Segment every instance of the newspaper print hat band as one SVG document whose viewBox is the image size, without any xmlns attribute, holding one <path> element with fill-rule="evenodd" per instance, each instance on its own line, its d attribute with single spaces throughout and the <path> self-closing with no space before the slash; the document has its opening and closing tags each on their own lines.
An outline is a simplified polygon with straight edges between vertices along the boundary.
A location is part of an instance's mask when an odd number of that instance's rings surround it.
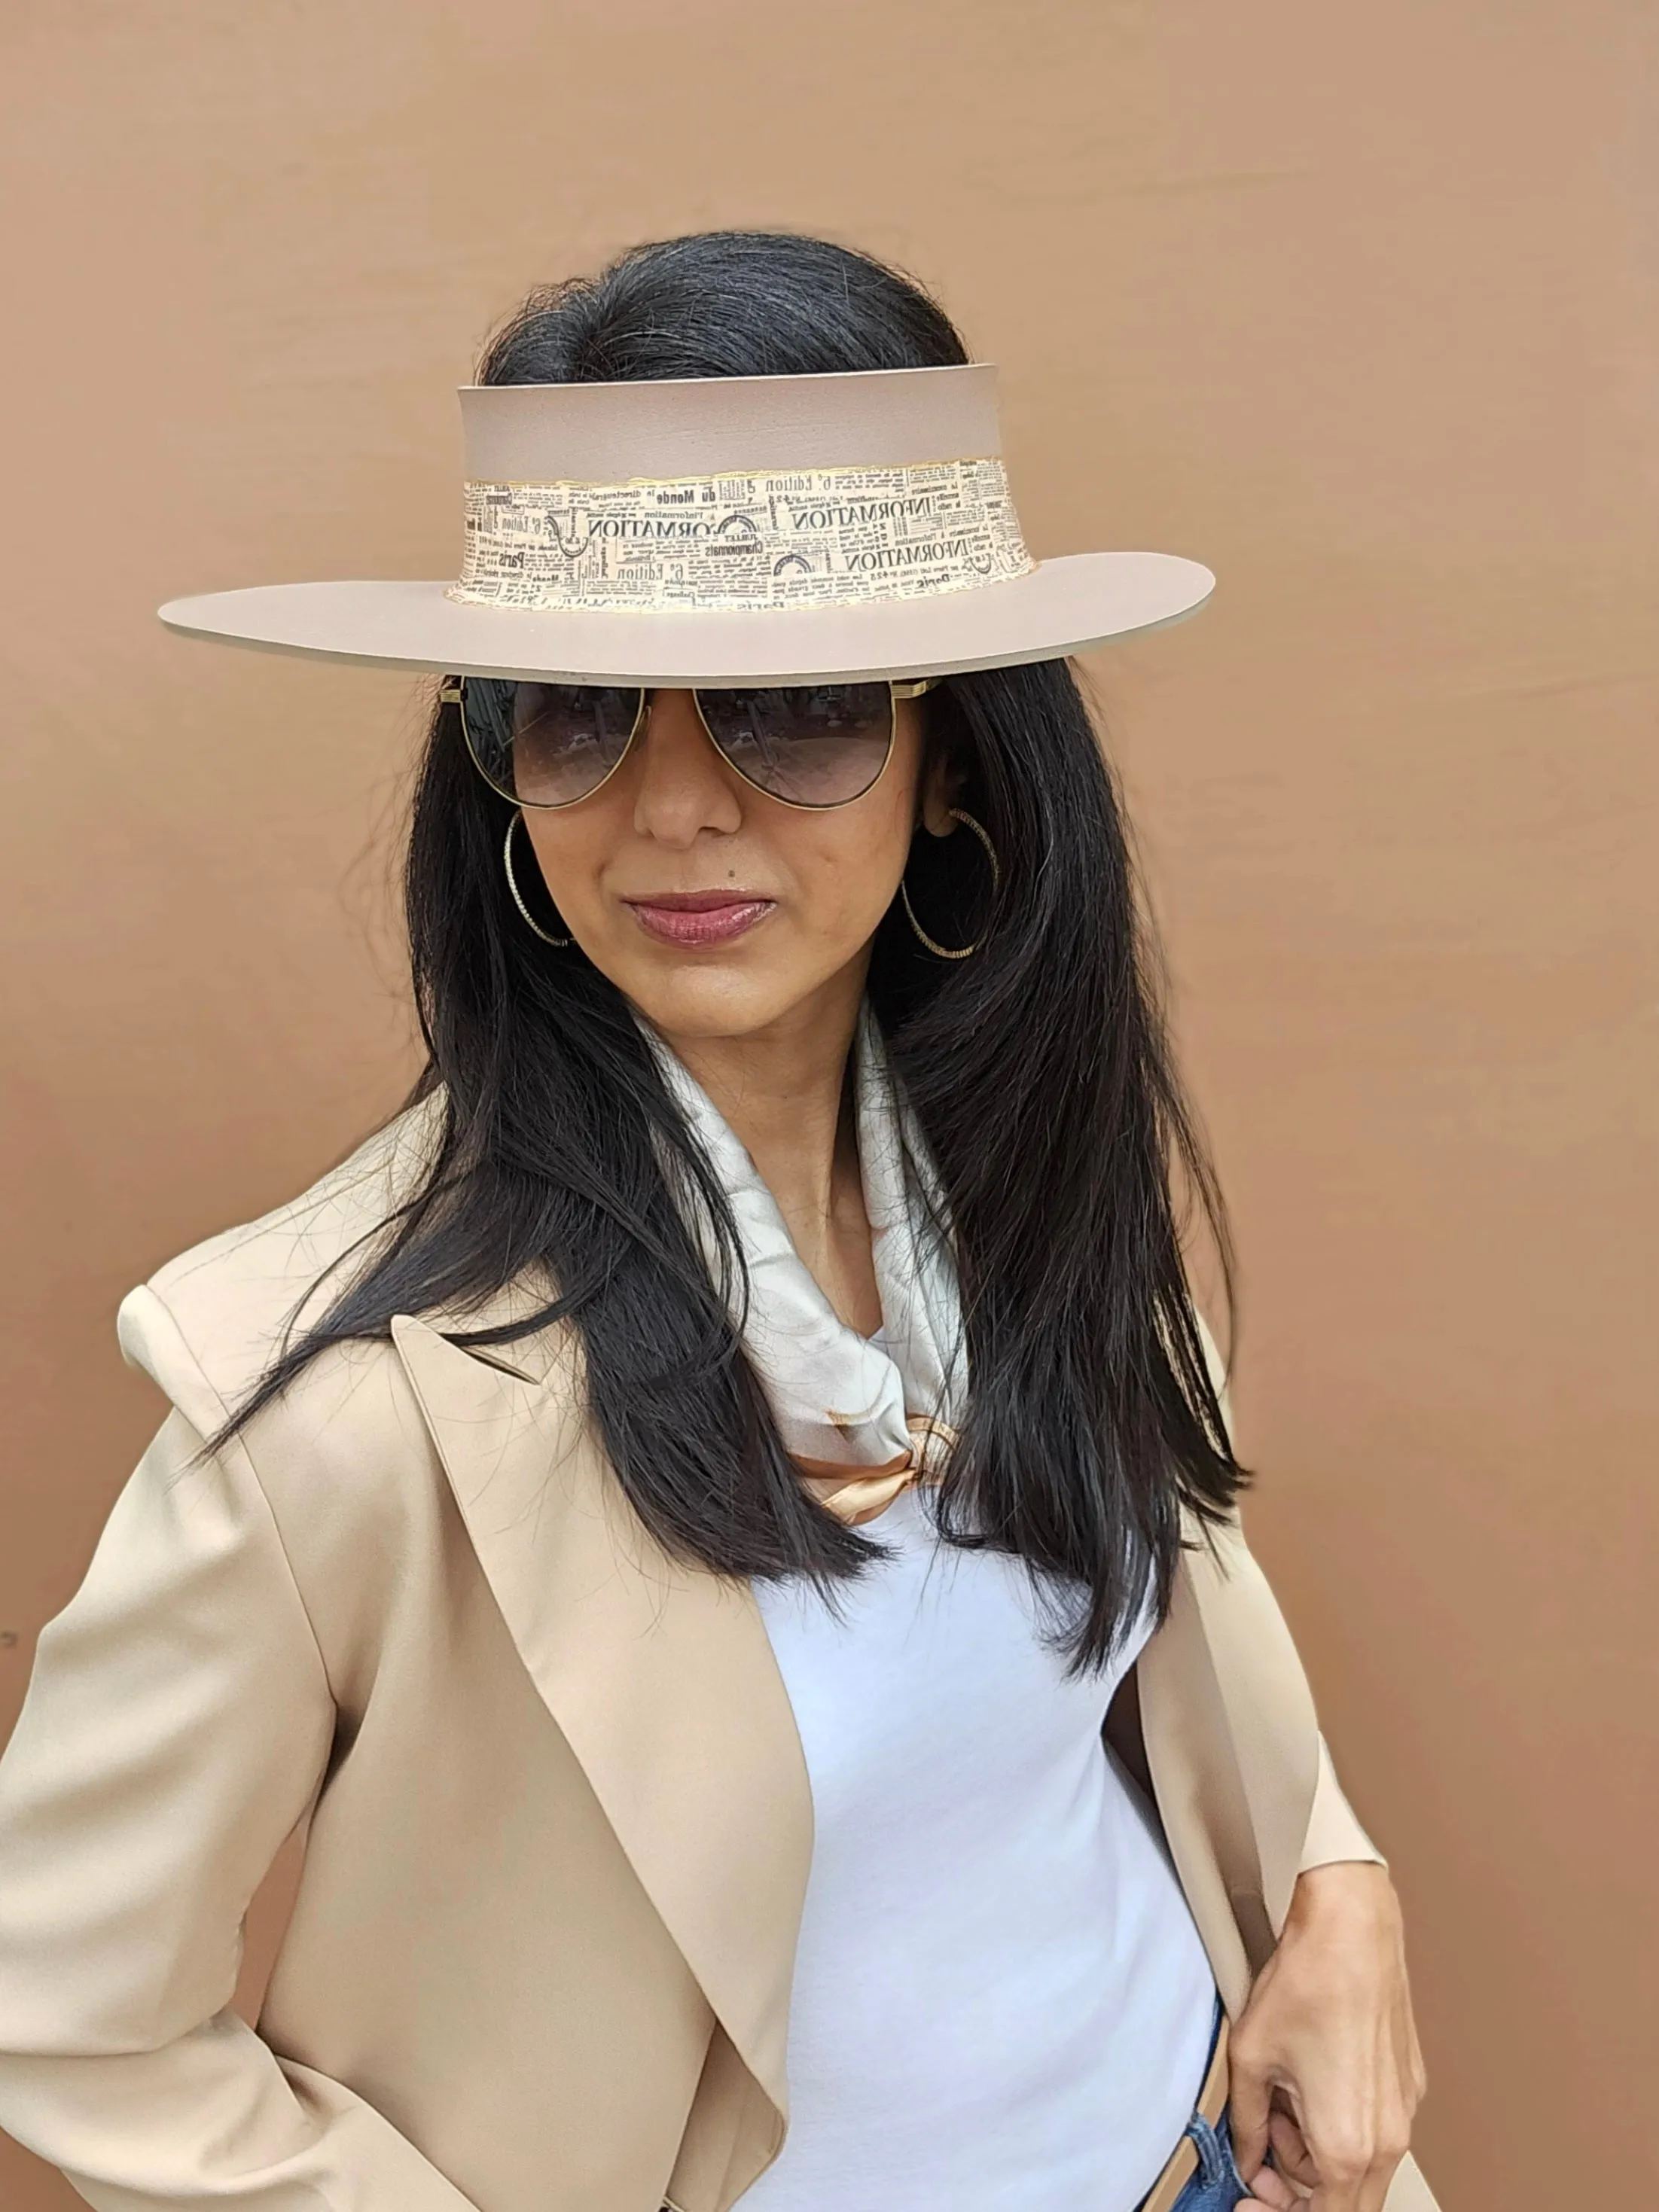
<svg viewBox="0 0 1659 2212">
<path fill-rule="evenodd" d="M 823 375 L 465 388 L 460 394 L 466 453 L 465 553 L 459 581 L 276 585 L 170 602 L 161 618 L 183 633 L 322 657 L 454 673 L 637 684 L 733 685 L 916 678 L 1057 657 L 1193 612 L 1214 585 L 1208 569 L 1170 554 L 1108 551 L 1036 562 L 1024 545 L 1002 459 L 994 368 L 973 366 Z"/>
<path fill-rule="evenodd" d="M 756 610 L 786 606 L 817 607 L 965 588 L 1027 573 L 1036 566 L 1024 547 L 1000 458 L 979 457 L 884 467 L 854 466 L 627 482 L 467 483 L 464 574 L 447 595 L 458 602 L 534 609 Z"/>
</svg>

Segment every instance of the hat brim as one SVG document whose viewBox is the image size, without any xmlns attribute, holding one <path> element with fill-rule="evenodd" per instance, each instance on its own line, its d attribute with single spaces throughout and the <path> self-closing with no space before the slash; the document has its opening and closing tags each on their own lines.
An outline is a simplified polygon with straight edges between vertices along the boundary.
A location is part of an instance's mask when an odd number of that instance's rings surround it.
<svg viewBox="0 0 1659 2212">
<path fill-rule="evenodd" d="M 175 600 L 160 609 L 161 620 L 179 634 L 342 662 L 464 675 L 679 687 L 920 678 L 1058 658 L 1182 619 L 1205 603 L 1215 584 L 1208 568 L 1177 556 L 1115 550 L 1050 559 L 1023 576 L 960 592 L 829 608 L 731 611 L 523 611 L 456 602 L 437 581 L 339 581 L 269 586 Z"/>
</svg>

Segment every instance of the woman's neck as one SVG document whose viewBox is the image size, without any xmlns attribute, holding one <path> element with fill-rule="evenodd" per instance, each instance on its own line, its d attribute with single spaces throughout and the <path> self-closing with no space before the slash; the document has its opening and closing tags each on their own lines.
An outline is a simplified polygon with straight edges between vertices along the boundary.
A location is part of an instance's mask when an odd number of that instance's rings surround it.
<svg viewBox="0 0 1659 2212">
<path fill-rule="evenodd" d="M 737 1037 L 665 1037 L 747 1151 L 777 1206 L 797 1252 L 842 1321 L 866 1335 L 880 1327 L 882 1314 L 873 1267 L 847 1073 L 862 994 L 830 987 L 763 1030 Z"/>
</svg>

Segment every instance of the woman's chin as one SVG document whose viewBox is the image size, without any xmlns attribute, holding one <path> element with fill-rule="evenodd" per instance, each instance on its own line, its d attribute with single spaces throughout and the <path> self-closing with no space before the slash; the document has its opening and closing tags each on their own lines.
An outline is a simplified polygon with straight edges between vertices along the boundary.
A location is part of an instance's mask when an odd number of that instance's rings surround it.
<svg viewBox="0 0 1659 2212">
<path fill-rule="evenodd" d="M 737 1038 L 761 1032 L 784 1018 L 822 982 L 819 977 L 805 982 L 756 968 L 734 954 L 725 957 L 705 952 L 691 957 L 681 955 L 635 968 L 627 978 L 613 977 L 638 1012 L 665 1036 L 687 1039 Z"/>
<path fill-rule="evenodd" d="M 736 1040 L 762 1034 L 808 1008 L 823 1016 L 826 991 L 837 996 L 843 984 L 854 1010 L 862 990 L 864 963 L 860 959 L 826 970 L 821 946 L 813 946 L 814 958 L 800 962 L 761 956 L 760 944 L 738 941 L 728 946 L 689 952 L 653 947 L 646 958 L 631 957 L 605 971 L 643 1018 L 665 1037 L 686 1041 Z"/>
</svg>

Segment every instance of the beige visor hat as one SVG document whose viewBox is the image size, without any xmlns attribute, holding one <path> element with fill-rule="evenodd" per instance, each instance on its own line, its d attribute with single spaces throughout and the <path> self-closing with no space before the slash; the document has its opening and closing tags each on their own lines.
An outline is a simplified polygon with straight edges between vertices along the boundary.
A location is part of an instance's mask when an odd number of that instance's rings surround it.
<svg viewBox="0 0 1659 2212">
<path fill-rule="evenodd" d="M 355 580 L 268 586 L 173 600 L 159 611 L 180 633 L 337 660 L 451 673 L 611 684 L 720 687 L 913 678 L 1053 659 L 1184 617 L 1205 601 L 1215 580 L 1198 562 L 1166 554 L 1119 550 L 1035 562 L 1024 546 L 1003 466 L 994 367 L 974 365 L 864 373 L 463 388 L 466 538 L 459 581 Z"/>
</svg>

